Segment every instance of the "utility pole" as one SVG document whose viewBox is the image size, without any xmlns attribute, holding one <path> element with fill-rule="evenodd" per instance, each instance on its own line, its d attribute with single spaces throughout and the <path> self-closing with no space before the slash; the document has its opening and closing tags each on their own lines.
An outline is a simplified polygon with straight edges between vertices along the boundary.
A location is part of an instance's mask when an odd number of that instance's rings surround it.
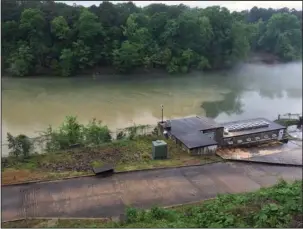
<svg viewBox="0 0 303 229">
<path fill-rule="evenodd" d="M 161 121 L 162 119 L 161 123 L 163 123 L 163 104 L 161 104 L 161 108 L 162 116 Z"/>
</svg>

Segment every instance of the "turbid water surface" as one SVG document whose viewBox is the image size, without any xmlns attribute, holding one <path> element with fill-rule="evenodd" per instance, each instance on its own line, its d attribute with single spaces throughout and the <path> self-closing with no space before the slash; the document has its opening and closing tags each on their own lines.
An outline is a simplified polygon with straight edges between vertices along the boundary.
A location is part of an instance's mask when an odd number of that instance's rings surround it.
<svg viewBox="0 0 303 229">
<path fill-rule="evenodd" d="M 161 75 L 155 74 L 132 76 L 114 80 L 114 76 L 109 76 L 104 81 L 104 77 L 95 79 L 91 76 L 72 78 L 62 78 L 58 77 L 46 78 L 2 78 L 2 139 L 6 140 L 6 133 L 18 134 L 22 133 L 31 136 L 36 136 L 38 131 L 44 130 L 48 125 L 58 126 L 64 119 L 66 115 L 77 115 L 79 120 L 84 123 L 95 117 L 108 125 L 113 130 L 134 124 L 155 124 L 161 117 L 161 110 L 160 105 L 164 104 L 164 118 L 170 118 L 194 115 L 205 115 L 214 118 L 219 121 L 225 121 L 258 117 L 276 119 L 278 114 L 302 112 L 302 62 L 277 65 L 246 64 L 229 71 L 206 73 L 194 73 L 182 76 Z M 3 148 L 3 155 L 7 154 L 7 150 Z"/>
</svg>

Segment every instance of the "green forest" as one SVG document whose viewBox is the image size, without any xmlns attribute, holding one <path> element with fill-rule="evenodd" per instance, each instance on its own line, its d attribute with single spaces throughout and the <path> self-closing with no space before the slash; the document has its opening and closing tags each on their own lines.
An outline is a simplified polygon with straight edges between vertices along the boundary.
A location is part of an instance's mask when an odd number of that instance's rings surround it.
<svg viewBox="0 0 303 229">
<path fill-rule="evenodd" d="M 114 68 L 117 73 L 130 73 L 137 69 L 162 69 L 170 73 L 185 73 L 191 70 L 213 70 L 227 68 L 232 66 L 239 61 L 245 60 L 251 52 L 263 52 L 275 55 L 282 61 L 292 61 L 302 58 L 302 11 L 285 8 L 275 10 L 255 7 L 249 10 L 240 12 L 231 12 L 226 8 L 218 6 L 203 8 L 190 8 L 182 4 L 171 6 L 163 4 L 154 4 L 144 7 L 137 7 L 133 2 L 113 4 L 104 0 L 99 6 L 94 5 L 88 8 L 76 5 L 69 5 L 52 1 L 25 1 L 1 0 L 2 54 L 2 71 L 13 76 L 55 75 L 60 76 L 73 76 L 90 69 L 106 67 Z"/>
</svg>

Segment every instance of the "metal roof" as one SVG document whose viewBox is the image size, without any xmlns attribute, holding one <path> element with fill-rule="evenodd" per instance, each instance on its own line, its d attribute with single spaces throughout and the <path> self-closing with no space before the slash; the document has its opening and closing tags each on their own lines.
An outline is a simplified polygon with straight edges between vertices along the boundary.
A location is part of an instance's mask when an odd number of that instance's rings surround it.
<svg viewBox="0 0 303 229">
<path fill-rule="evenodd" d="M 169 132 L 176 138 L 180 141 L 187 147 L 190 149 L 208 146 L 213 145 L 217 145 L 217 142 L 202 134 L 201 131 L 211 129 L 215 129 L 219 127 L 224 127 L 211 119 L 205 117 L 201 117 L 195 116 L 196 117 L 192 117 L 176 119 L 170 120 L 170 124 L 171 128 Z"/>
<path fill-rule="evenodd" d="M 194 132 L 196 133 L 191 133 L 183 135 L 174 135 L 177 139 L 181 141 L 188 149 L 192 149 L 197 148 L 210 146 L 219 144 L 214 140 L 213 140 L 207 136 L 206 136 L 199 132 Z"/>
<path fill-rule="evenodd" d="M 222 123 L 220 124 L 222 125 L 229 130 L 229 134 L 223 136 L 225 137 L 223 138 L 230 137 L 243 135 L 257 133 L 275 130 L 287 128 L 277 123 L 271 121 L 264 118 L 256 118 L 254 119 L 253 119 L 237 121 Z"/>
</svg>

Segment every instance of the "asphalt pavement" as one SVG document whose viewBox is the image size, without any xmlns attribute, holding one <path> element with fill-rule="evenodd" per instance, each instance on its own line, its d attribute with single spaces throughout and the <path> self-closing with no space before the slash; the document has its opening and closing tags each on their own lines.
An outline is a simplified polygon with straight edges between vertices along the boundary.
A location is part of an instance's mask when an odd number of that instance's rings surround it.
<svg viewBox="0 0 303 229">
<path fill-rule="evenodd" d="M 281 178 L 288 180 L 302 179 L 302 168 L 294 167 L 267 165 L 253 163 L 229 163 L 218 163 L 201 166 L 197 166 L 127 173 L 122 173 L 116 174 L 110 177 L 103 178 L 92 176 L 58 181 L 35 183 L 24 185 L 6 186 L 2 187 L 2 221 L 10 220 L 28 217 L 101 217 L 118 216 L 125 211 L 126 206 L 132 206 L 142 208 L 149 208 L 153 206 L 166 206 L 197 201 L 214 197 L 220 193 L 237 193 L 257 190 L 262 187 L 274 185 Z"/>
</svg>

